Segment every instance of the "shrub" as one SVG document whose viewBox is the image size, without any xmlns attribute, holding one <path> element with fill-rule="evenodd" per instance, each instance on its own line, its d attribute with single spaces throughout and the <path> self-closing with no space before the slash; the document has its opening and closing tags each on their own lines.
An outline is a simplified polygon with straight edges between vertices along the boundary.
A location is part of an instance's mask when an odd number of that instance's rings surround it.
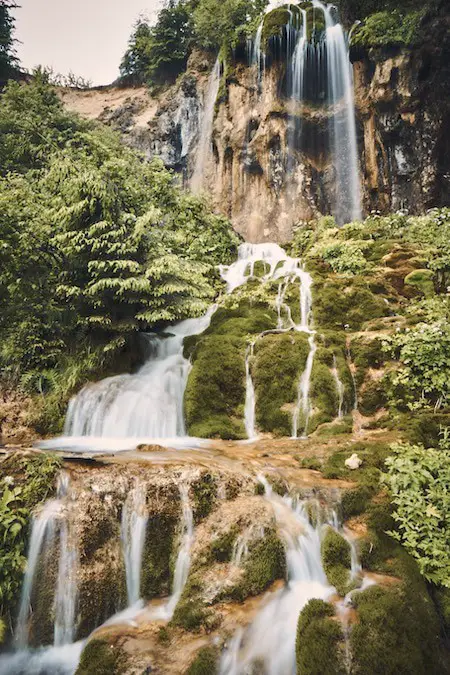
<svg viewBox="0 0 450 675">
<path fill-rule="evenodd" d="M 368 46 L 403 45 L 413 45 L 418 41 L 420 24 L 425 12 L 422 8 L 421 10 L 414 12 L 406 13 L 396 10 L 378 12 L 369 16 L 362 25 L 356 29 L 352 40 L 353 44 Z"/>
</svg>

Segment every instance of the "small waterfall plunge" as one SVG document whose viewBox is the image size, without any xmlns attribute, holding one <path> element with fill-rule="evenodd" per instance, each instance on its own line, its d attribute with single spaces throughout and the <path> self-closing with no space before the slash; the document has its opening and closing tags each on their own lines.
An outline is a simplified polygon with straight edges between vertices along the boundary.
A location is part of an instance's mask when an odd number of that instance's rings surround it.
<svg viewBox="0 0 450 675">
<path fill-rule="evenodd" d="M 203 186 L 204 179 L 212 153 L 212 140 L 215 106 L 220 84 L 220 76 L 221 68 L 219 58 L 217 58 L 209 78 L 204 99 L 202 116 L 199 134 L 199 139 L 195 159 L 195 163 L 193 172 L 190 183 L 191 190 L 195 193 L 200 192 Z"/>
<path fill-rule="evenodd" d="M 272 504 L 280 535 L 286 545 L 287 581 L 285 588 L 268 595 L 266 602 L 254 621 L 245 631 L 239 629 L 230 641 L 221 658 L 219 671 L 221 675 L 243 675 L 254 671 L 257 663 L 266 675 L 296 675 L 295 648 L 297 625 L 299 614 L 308 601 L 314 598 L 328 601 L 336 592 L 327 580 L 321 559 L 321 539 L 323 526 L 327 524 L 337 529 L 337 519 L 333 511 L 326 520 L 314 526 L 310 523 L 307 513 L 307 503 L 297 502 L 286 496 L 282 498 L 275 494 L 265 477 L 259 477 L 265 488 L 265 498 Z M 356 556 L 356 549 L 352 545 L 352 572 L 358 575 L 360 568 Z M 352 544 L 345 531 L 341 531 L 342 535 Z"/>
<path fill-rule="evenodd" d="M 129 606 L 135 605 L 140 599 L 140 588 L 142 559 L 144 548 L 148 518 L 146 507 L 146 493 L 144 484 L 137 484 L 130 492 L 125 502 L 122 513 L 121 532 L 122 548 L 124 557 L 126 574 L 127 597 Z"/>
</svg>

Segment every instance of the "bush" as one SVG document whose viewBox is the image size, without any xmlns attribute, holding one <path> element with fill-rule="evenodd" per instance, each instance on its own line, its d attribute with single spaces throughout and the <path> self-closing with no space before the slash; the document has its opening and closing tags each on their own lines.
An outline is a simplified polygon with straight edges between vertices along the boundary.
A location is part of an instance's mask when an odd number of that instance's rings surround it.
<svg viewBox="0 0 450 675">
<path fill-rule="evenodd" d="M 353 44 L 370 47 L 392 45 L 412 45 L 416 44 L 420 36 L 419 30 L 421 21 L 425 13 L 423 9 L 415 12 L 405 13 L 397 10 L 378 12 L 369 16 L 355 31 L 352 40 Z"/>
</svg>

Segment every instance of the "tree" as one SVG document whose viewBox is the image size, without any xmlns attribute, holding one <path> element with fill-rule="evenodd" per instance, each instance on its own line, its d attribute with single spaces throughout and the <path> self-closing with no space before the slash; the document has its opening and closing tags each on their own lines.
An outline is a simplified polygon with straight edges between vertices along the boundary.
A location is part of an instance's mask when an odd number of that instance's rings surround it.
<svg viewBox="0 0 450 675">
<path fill-rule="evenodd" d="M 14 49 L 14 45 L 15 41 L 13 35 L 15 21 L 11 14 L 11 10 L 17 7 L 16 3 L 10 0 L 0 0 L 0 85 L 4 84 L 18 66 L 18 61 Z"/>
</svg>

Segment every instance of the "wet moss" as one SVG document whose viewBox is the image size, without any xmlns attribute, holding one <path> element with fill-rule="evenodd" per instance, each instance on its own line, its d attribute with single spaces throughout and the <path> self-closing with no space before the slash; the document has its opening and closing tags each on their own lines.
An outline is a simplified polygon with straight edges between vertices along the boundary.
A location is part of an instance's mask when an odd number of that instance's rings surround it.
<svg viewBox="0 0 450 675">
<path fill-rule="evenodd" d="M 286 560 L 284 546 L 275 532 L 270 531 L 265 533 L 263 538 L 254 542 L 251 546 L 245 563 L 242 581 L 231 590 L 228 594 L 231 599 L 241 601 L 250 596 L 258 595 L 266 590 L 272 583 L 278 579 L 284 579 L 286 575 Z"/>
<path fill-rule="evenodd" d="M 199 630 L 209 615 L 201 595 L 203 590 L 200 582 L 195 576 L 191 576 L 186 584 L 181 597 L 176 607 L 171 621 L 171 625 L 177 626 L 191 632 Z"/>
<path fill-rule="evenodd" d="M 285 26 L 290 22 L 290 13 L 287 6 L 283 6 L 275 9 L 270 12 L 265 16 L 262 34 L 262 43 L 266 48 L 270 39 L 274 37 L 282 37 Z"/>
<path fill-rule="evenodd" d="M 203 339 L 195 351 L 193 366 L 189 376 L 185 394 L 185 410 L 187 426 L 190 435 L 205 438 L 217 437 L 236 440 L 246 438 L 243 420 L 243 408 L 245 400 L 245 353 L 246 345 L 244 339 L 221 335 L 212 335 Z"/>
<path fill-rule="evenodd" d="M 256 397 L 256 418 L 259 430 L 266 432 L 271 432 L 279 436 L 290 435 L 292 426 L 292 410 L 286 410 L 286 405 L 296 403 L 299 378 L 304 369 L 309 351 L 309 347 L 306 335 L 297 333 L 267 335 L 255 344 L 255 357 L 252 371 Z"/>
<path fill-rule="evenodd" d="M 111 644 L 105 639 L 94 638 L 87 643 L 83 650 L 78 667 L 74 675 L 119 675 L 124 672 L 126 661 L 125 652 L 115 645 Z"/>
<path fill-rule="evenodd" d="M 359 515 L 365 511 L 375 491 L 366 485 L 362 485 L 354 489 L 345 491 L 342 497 L 341 505 L 343 521 L 355 516 Z"/>
<path fill-rule="evenodd" d="M 415 270 L 406 276 L 404 281 L 407 286 L 411 286 L 419 291 L 427 297 L 434 295 L 434 274 L 431 270 L 427 269 L 419 269 Z"/>
<path fill-rule="evenodd" d="M 358 404 L 358 409 L 363 415 L 370 416 L 375 414 L 379 410 L 383 408 L 387 405 L 387 395 L 382 381 L 378 380 L 370 380 L 364 384 L 363 390 L 360 393 Z"/>
<path fill-rule="evenodd" d="M 333 606 L 319 599 L 313 599 L 304 607 L 300 614 L 297 627 L 296 646 L 297 675 L 343 675 L 346 671 L 344 666 L 343 651 L 344 636 L 340 625 L 335 619 L 335 612 Z"/>
<path fill-rule="evenodd" d="M 322 466 L 322 463 L 320 459 L 316 457 L 305 457 L 303 458 L 299 458 L 300 464 L 301 467 L 307 469 L 318 471 L 320 471 Z"/>
<path fill-rule="evenodd" d="M 353 425 L 353 421 L 351 417 L 347 417 L 333 424 L 328 424 L 325 426 L 318 428 L 316 435 L 321 438 L 331 438 L 335 436 L 338 436 L 352 433 Z"/>
<path fill-rule="evenodd" d="M 239 528 L 235 526 L 223 533 L 211 542 L 208 555 L 209 559 L 219 563 L 228 562 L 231 560 L 236 539 L 239 533 Z"/>
<path fill-rule="evenodd" d="M 186 675 L 215 675 L 219 672 L 218 667 L 218 654 L 217 649 L 211 646 L 207 646 L 200 649 L 186 672 Z"/>
<path fill-rule="evenodd" d="M 173 551 L 174 540 L 178 521 L 176 517 L 162 513 L 150 514 L 147 524 L 146 535 L 142 560 L 141 575 L 141 597 L 148 599 L 168 594 L 170 590 L 171 576 L 171 558 Z"/>
<path fill-rule="evenodd" d="M 103 574 L 85 578 L 79 589 L 78 623 L 76 637 L 80 639 L 88 637 L 91 632 L 119 610 L 126 606 L 127 596 L 124 566 L 122 560 L 118 561 L 114 560 L 114 564 L 106 566 Z M 102 562 L 111 558 L 111 552 L 108 548 L 97 551 L 98 560 Z"/>
<path fill-rule="evenodd" d="M 351 553 L 350 546 L 344 538 L 332 528 L 328 527 L 321 544 L 321 553 L 323 565 L 328 580 L 331 585 L 335 587 L 337 591 L 341 596 L 345 596 L 350 589 L 351 577 L 350 571 L 351 563 Z"/>
<path fill-rule="evenodd" d="M 209 472 L 205 472 L 197 479 L 191 483 L 191 490 L 193 497 L 193 502 L 194 520 L 198 522 L 209 515 L 215 507 L 217 499 L 217 491 L 218 487 L 216 478 Z"/>
</svg>

